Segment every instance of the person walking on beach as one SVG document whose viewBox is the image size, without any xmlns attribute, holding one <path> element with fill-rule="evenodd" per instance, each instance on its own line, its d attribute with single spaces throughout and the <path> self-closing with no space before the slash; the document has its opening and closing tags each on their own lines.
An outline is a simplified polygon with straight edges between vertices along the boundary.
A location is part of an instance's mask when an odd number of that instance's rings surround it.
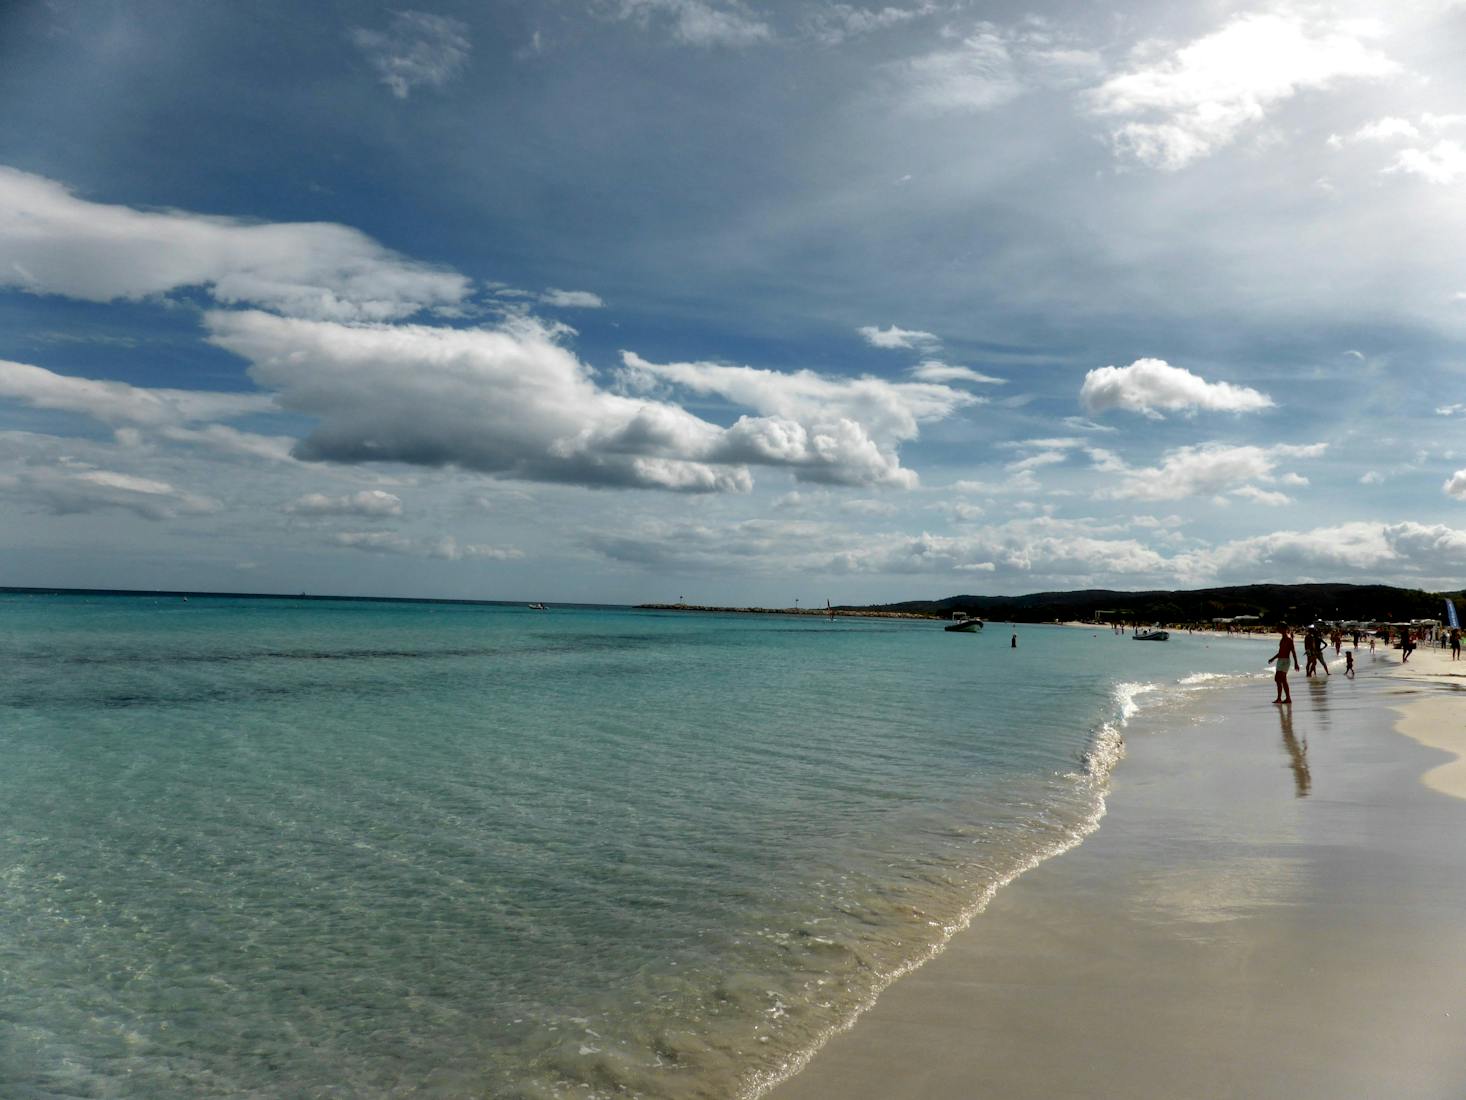
<svg viewBox="0 0 1466 1100">
<path fill-rule="evenodd" d="M 1450 641 L 1450 647 L 1453 661 L 1459 660 L 1461 653 L 1461 633 L 1459 628 L 1452 628 L 1449 635 Z"/>
<path fill-rule="evenodd" d="M 1345 653 L 1345 674 L 1347 678 L 1354 678 L 1355 672 L 1354 655 L 1352 651 Z"/>
<path fill-rule="evenodd" d="M 1291 695 L 1287 678 L 1290 662 L 1295 671 L 1299 667 L 1296 650 L 1291 632 L 1286 625 L 1279 628 L 1279 648 L 1277 654 L 1268 659 L 1268 663 L 1275 663 L 1276 704 L 1291 704 Z"/>
</svg>

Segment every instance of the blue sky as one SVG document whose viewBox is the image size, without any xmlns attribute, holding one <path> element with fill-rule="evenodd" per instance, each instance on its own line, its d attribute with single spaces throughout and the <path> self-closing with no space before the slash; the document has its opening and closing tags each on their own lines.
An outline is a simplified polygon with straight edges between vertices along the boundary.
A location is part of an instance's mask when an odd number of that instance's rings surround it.
<svg viewBox="0 0 1466 1100">
<path fill-rule="evenodd" d="M 1336 579 L 1459 588 L 1466 563 L 1466 456 L 1461 341 L 1465 334 L 1466 6 L 1458 3 L 863 4 L 633 0 L 519 3 L 213 5 L 50 1 L 0 11 L 0 559 L 6 583 L 611 601 L 854 602 L 1087 587 L 1139 588 Z"/>
</svg>

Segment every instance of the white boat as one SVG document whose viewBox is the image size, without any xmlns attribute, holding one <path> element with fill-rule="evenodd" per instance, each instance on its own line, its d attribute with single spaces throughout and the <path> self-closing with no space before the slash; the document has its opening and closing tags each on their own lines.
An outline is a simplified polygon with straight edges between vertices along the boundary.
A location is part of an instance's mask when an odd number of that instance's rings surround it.
<svg viewBox="0 0 1466 1100">
<path fill-rule="evenodd" d="M 1168 631 L 1155 628 L 1151 628 L 1144 630 L 1137 630 L 1133 636 L 1135 640 L 1152 640 L 1163 641 L 1168 640 L 1169 636 Z"/>
<path fill-rule="evenodd" d="M 536 602 L 528 604 L 529 609 L 542 611 L 547 609 L 543 603 Z"/>
<path fill-rule="evenodd" d="M 955 613 L 953 617 L 954 621 L 944 627 L 946 632 L 976 632 L 982 630 L 984 623 L 980 618 L 968 616 L 964 613 Z"/>
</svg>

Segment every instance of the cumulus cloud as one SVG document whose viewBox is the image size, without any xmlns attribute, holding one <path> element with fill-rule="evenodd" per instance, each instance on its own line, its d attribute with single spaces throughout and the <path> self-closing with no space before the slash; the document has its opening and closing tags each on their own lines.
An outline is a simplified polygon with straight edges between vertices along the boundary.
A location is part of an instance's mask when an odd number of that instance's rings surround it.
<svg viewBox="0 0 1466 1100">
<path fill-rule="evenodd" d="M 1079 397 L 1086 411 L 1095 413 L 1112 408 L 1126 409 L 1156 419 L 1162 418 L 1164 411 L 1193 411 L 1198 410 L 1244 412 L 1273 407 L 1272 399 L 1258 391 L 1224 382 L 1212 383 L 1185 369 L 1173 366 L 1160 359 L 1142 358 L 1125 367 L 1109 366 L 1089 371 L 1084 378 Z"/>
<path fill-rule="evenodd" d="M 1101 452 L 1095 463 L 1098 469 L 1120 474 L 1120 485 L 1100 492 L 1101 497 L 1113 499 L 1172 500 L 1234 492 L 1259 481 L 1280 479 L 1274 474 L 1278 463 L 1285 458 L 1308 458 L 1320 456 L 1326 449 L 1327 444 L 1258 446 L 1232 446 L 1211 442 L 1165 452 L 1159 465 L 1146 468 L 1127 468 L 1108 452 Z"/>
<path fill-rule="evenodd" d="M 1155 56 L 1152 43 L 1134 67 L 1107 80 L 1090 93 L 1090 108 L 1098 115 L 1124 119 L 1111 134 L 1117 151 L 1155 168 L 1175 171 L 1234 141 L 1244 128 L 1262 121 L 1269 112 L 1302 91 L 1328 88 L 1345 80 L 1382 78 L 1397 73 L 1399 65 L 1365 42 L 1365 28 L 1358 23 L 1315 24 L 1288 13 L 1256 13 L 1237 16 L 1219 30 L 1161 56 Z"/>
<path fill-rule="evenodd" d="M 366 532 L 335 532 L 329 541 L 332 545 L 376 553 L 382 553 L 456 561 L 465 559 L 512 560 L 524 557 L 519 549 L 472 544 L 461 544 L 451 535 L 421 539 L 390 531 L 370 531 Z"/>
<path fill-rule="evenodd" d="M 277 390 L 282 407 L 317 418 L 318 423 L 296 448 L 296 456 L 308 461 L 397 462 L 430 467 L 449 466 L 534 480 L 701 491 L 742 491 L 751 485 L 747 470 L 703 458 L 716 452 L 723 430 L 671 405 L 621 396 L 599 389 L 586 366 L 555 340 L 555 331 L 523 317 L 497 329 L 454 329 L 413 325 L 345 324 L 282 318 L 256 311 L 215 312 L 205 317 L 215 343 L 252 361 L 251 376 L 264 387 Z"/>
<path fill-rule="evenodd" d="M 402 502 L 396 495 L 380 490 L 362 490 L 355 493 L 334 497 L 319 493 L 307 494 L 286 505 L 283 510 L 290 514 L 306 516 L 340 516 L 393 517 L 402 515 Z"/>
<path fill-rule="evenodd" d="M 576 290 L 566 290 L 555 288 L 550 288 L 540 295 L 540 300 L 543 304 L 557 308 L 587 308 L 596 309 L 603 308 L 605 304 L 602 298 L 593 292 Z"/>
<path fill-rule="evenodd" d="M 408 325 L 343 324 L 282 318 L 259 312 L 215 312 L 206 317 L 214 342 L 252 361 L 251 376 L 265 388 L 278 390 L 281 407 L 313 416 L 319 422 L 295 449 L 300 459 L 458 467 L 522 479 L 702 492 L 747 491 L 750 465 L 785 468 L 801 480 L 835 484 L 911 486 L 916 476 L 900 466 L 897 445 L 916 436 L 920 423 L 944 417 L 974 398 L 941 385 L 869 379 L 830 379 L 805 371 L 790 374 L 702 363 L 653 364 L 627 351 L 623 382 L 633 385 L 672 385 L 703 394 L 714 393 L 753 411 L 725 429 L 667 401 L 612 392 L 597 385 L 590 370 L 556 340 L 556 331 L 522 316 L 497 329 L 453 329 Z"/>
<path fill-rule="evenodd" d="M 632 352 L 623 352 L 623 362 L 633 377 L 638 373 L 680 386 L 698 394 L 715 394 L 761 413 L 803 421 L 831 418 L 854 420 L 883 442 L 915 439 L 921 423 L 940 420 L 977 400 L 970 394 L 941 384 L 893 382 L 869 375 L 856 378 L 831 377 L 804 370 L 788 373 L 708 362 L 653 363 Z"/>
<path fill-rule="evenodd" d="M 350 33 L 350 39 L 363 53 L 382 81 L 398 99 L 406 99 L 414 88 L 423 86 L 442 87 L 459 74 L 466 65 L 471 49 L 467 25 L 451 17 L 409 10 L 395 13 L 386 32 L 355 27 Z"/>
<path fill-rule="evenodd" d="M 1442 491 L 1446 494 L 1459 500 L 1466 500 L 1466 469 L 1455 471 L 1442 486 Z"/>
<path fill-rule="evenodd" d="M 55 465 L 26 468 L 9 478 L 9 487 L 15 496 L 33 506 L 56 515 L 71 515 L 115 510 L 130 512 L 145 519 L 161 520 L 183 515 L 200 515 L 218 511 L 217 501 L 178 488 L 167 482 L 63 460 Z"/>
<path fill-rule="evenodd" d="M 662 381 L 701 395 L 713 394 L 763 415 L 756 419 L 744 417 L 728 430 L 724 443 L 742 462 L 776 461 L 790 466 L 804 480 L 850 485 L 880 484 L 909 487 L 916 483 L 915 474 L 900 467 L 897 444 L 917 437 L 922 423 L 940 420 L 977 401 L 972 395 L 943 385 L 928 383 L 897 383 L 874 377 L 830 378 L 806 370 L 790 373 L 704 362 L 654 364 L 630 352 L 622 352 L 628 379 Z"/>
<path fill-rule="evenodd" d="M 1414 522 L 1387 523 L 1364 521 L 1302 531 L 1279 531 L 1232 541 L 1179 559 L 1178 565 L 1204 577 L 1270 577 L 1294 581 L 1317 577 L 1359 576 L 1429 579 L 1454 577 L 1466 563 L 1466 532 L 1439 524 L 1427 525 Z"/>
<path fill-rule="evenodd" d="M 969 367 L 950 365 L 937 360 L 927 360 L 910 369 L 908 373 L 918 381 L 938 383 L 967 382 L 981 384 L 1004 385 L 1006 380 L 981 373 Z"/>
<path fill-rule="evenodd" d="M 202 287 L 221 304 L 251 304 L 298 316 L 343 320 L 402 318 L 424 308 L 458 304 L 468 293 L 469 281 L 461 275 L 413 261 L 379 245 L 358 230 L 330 223 L 257 223 L 178 211 L 144 211 L 83 200 L 59 182 L 0 166 L 0 285 L 38 294 L 57 294 L 96 302 L 141 298 L 189 287 Z"/>
<path fill-rule="evenodd" d="M 622 0 L 616 13 L 620 18 L 634 20 L 645 26 L 655 21 L 666 23 L 675 40 L 683 44 L 702 47 L 745 47 L 769 40 L 774 36 L 768 24 L 744 12 L 737 3 L 717 3 L 712 0 Z"/>
<path fill-rule="evenodd" d="M 919 330 L 904 330 L 893 324 L 884 330 L 874 326 L 862 326 L 857 331 L 870 345 L 885 349 L 917 349 L 934 347 L 940 344 L 939 338 L 934 334 Z"/>
</svg>

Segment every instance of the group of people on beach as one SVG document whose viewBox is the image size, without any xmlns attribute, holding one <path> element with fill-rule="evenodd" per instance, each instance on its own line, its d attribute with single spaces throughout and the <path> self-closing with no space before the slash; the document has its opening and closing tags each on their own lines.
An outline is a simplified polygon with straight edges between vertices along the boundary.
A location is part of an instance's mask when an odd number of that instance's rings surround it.
<svg viewBox="0 0 1466 1100">
<path fill-rule="evenodd" d="M 1287 625 L 1279 627 L 1279 649 L 1267 662 L 1274 665 L 1274 677 L 1276 688 L 1275 704 L 1291 704 L 1291 697 L 1287 676 L 1290 669 L 1297 671 L 1300 667 L 1294 637 Z M 1305 675 L 1312 677 L 1320 666 L 1326 676 L 1331 674 L 1325 655 L 1326 643 L 1321 629 L 1315 625 L 1304 630 Z M 1442 647 L 1449 645 L 1453 660 L 1459 660 L 1462 645 L 1460 628 L 1452 627 L 1439 633 L 1438 639 Z M 1417 646 L 1417 640 L 1413 631 L 1401 626 L 1398 633 L 1402 663 L 1406 663 Z M 1357 629 L 1351 632 L 1354 649 L 1360 646 L 1362 637 L 1366 638 L 1371 652 L 1377 647 L 1374 633 L 1363 635 Z M 1335 627 L 1328 638 L 1336 656 L 1342 651 L 1344 638 L 1342 631 Z M 1344 652 L 1346 677 L 1353 678 L 1355 674 L 1354 651 Z M 1391 641 L 1391 629 L 1386 627 L 1380 631 L 1387 646 Z"/>
<path fill-rule="evenodd" d="M 1285 625 L 1279 628 L 1279 651 L 1267 661 L 1274 666 L 1274 677 L 1276 689 L 1275 704 L 1291 704 L 1291 696 L 1287 676 L 1290 666 L 1296 672 L 1300 667 L 1292 631 Z M 1305 675 L 1312 677 L 1321 666 L 1326 677 L 1331 674 L 1325 655 L 1326 643 L 1321 629 L 1312 625 L 1305 630 L 1303 640 L 1305 656 Z M 1343 648 L 1343 636 L 1340 630 L 1334 629 L 1328 640 L 1337 656 Z M 1352 679 L 1355 674 L 1354 652 L 1345 653 L 1345 676 Z M 1360 636 L 1356 630 L 1353 635 L 1354 647 L 1359 646 Z M 1370 636 L 1370 649 L 1374 650 L 1374 638 Z"/>
</svg>

